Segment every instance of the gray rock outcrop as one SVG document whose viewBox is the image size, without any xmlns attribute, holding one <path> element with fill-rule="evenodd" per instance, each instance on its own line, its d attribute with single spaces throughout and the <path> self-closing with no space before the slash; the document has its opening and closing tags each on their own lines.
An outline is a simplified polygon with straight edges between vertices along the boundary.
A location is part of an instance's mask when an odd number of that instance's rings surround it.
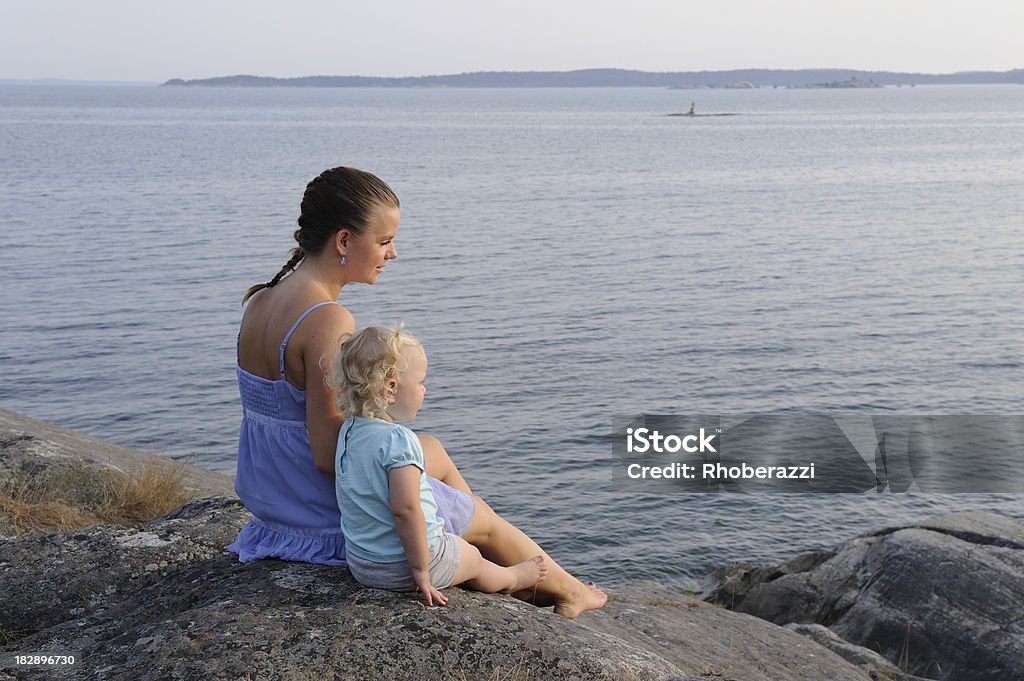
<svg viewBox="0 0 1024 681">
<path fill-rule="evenodd" d="M 87 616 L 190 565 L 224 555 L 224 547 L 231 542 L 250 516 L 238 500 L 230 497 L 218 497 L 191 502 L 165 517 L 138 528 L 102 525 L 50 534 L 36 534 L 0 542 L 0 601 L 5 605 L 0 611 L 0 629 L 9 631 L 42 630 L 57 624 Z"/>
<path fill-rule="evenodd" d="M 268 560 L 243 565 L 223 550 L 250 516 L 233 495 L 195 499 L 162 518 L 133 527 L 110 524 L 0 538 L 0 644 L 0 667 L 15 653 L 76 653 L 81 657 L 76 668 L 0 668 L 0 679 L 333 679 L 672 679 L 691 680 L 862 681 L 866 673 L 805 637 L 750 616 L 707 605 L 653 584 L 615 591 L 607 608 L 570 621 L 508 597 L 450 588 L 447 607 L 426 609 L 419 596 L 362 588 L 344 569 Z M 0 412 L 0 472 L 30 480 L 99 468 L 126 471 L 149 458 L 145 455 L 7 412 Z M 193 492 L 224 492 L 231 481 L 191 468 L 186 478 Z"/>
<path fill-rule="evenodd" d="M 1024 678 L 1024 524 L 993 514 L 962 512 L 902 527 L 879 530 L 845 542 L 834 551 L 806 554 L 771 569 L 738 565 L 716 574 L 721 583 L 711 598 L 744 613 L 753 614 L 777 624 L 798 623 L 823 625 L 843 639 L 877 652 L 915 675 L 944 680 L 1001 681 Z"/>
<path fill-rule="evenodd" d="M 242 565 L 219 549 L 247 517 L 236 500 L 225 497 L 193 501 L 170 515 L 137 529 L 107 526 L 0 541 L 0 599 L 23 604 L 3 614 L 0 628 L 17 629 L 30 622 L 38 632 L 0 651 L 78 651 L 83 661 L 77 670 L 19 671 L 19 678 L 94 679 L 416 679 L 423 678 L 662 679 L 807 680 L 863 681 L 868 675 L 812 641 L 764 621 L 684 597 L 654 584 L 617 591 L 606 609 L 570 621 L 508 597 L 450 588 L 448 606 L 427 609 L 416 594 L 399 594 L 363 588 L 343 569 L 271 560 Z"/>
</svg>

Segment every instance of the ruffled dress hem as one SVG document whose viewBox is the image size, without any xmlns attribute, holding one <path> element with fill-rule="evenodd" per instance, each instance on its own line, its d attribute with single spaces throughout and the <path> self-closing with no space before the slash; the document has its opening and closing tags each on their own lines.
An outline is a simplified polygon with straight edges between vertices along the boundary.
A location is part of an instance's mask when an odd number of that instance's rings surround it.
<svg viewBox="0 0 1024 681">
<path fill-rule="evenodd" d="M 227 550 L 238 555 L 240 562 L 247 563 L 266 558 L 278 558 L 284 560 L 305 562 L 333 566 L 347 566 L 344 537 L 341 528 L 299 528 L 253 518 L 240 531 L 234 542 L 227 546 Z"/>
</svg>

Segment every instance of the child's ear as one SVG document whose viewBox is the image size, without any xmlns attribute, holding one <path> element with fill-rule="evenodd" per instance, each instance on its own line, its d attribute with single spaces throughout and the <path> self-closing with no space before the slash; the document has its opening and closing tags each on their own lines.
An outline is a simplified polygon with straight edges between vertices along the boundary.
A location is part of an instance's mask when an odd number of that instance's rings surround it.
<svg viewBox="0 0 1024 681">
<path fill-rule="evenodd" d="M 394 402 L 396 389 L 397 389 L 397 379 L 389 379 L 384 385 L 382 393 L 386 400 L 390 403 Z"/>
</svg>

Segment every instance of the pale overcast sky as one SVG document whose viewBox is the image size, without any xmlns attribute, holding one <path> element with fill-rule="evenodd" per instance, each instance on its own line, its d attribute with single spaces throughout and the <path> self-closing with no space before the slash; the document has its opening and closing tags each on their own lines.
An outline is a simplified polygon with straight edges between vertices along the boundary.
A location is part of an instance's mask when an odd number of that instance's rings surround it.
<svg viewBox="0 0 1024 681">
<path fill-rule="evenodd" d="M 969 70 L 1005 70 L 1024 67 L 1024 2 L 1017 0 L 523 0 L 350 1 L 346 0 L 161 0 L 0 0 L 0 78 L 154 81 L 246 74 L 285 77 L 308 75 L 423 75 L 488 70 L 563 70 L 610 67 L 657 71 L 830 67 L 939 73 Z"/>
</svg>

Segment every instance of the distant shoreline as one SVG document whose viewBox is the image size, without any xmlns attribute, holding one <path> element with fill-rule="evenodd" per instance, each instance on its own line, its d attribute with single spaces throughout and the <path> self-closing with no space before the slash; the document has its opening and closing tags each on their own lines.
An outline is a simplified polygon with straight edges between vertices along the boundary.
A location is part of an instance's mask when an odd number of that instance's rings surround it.
<svg viewBox="0 0 1024 681">
<path fill-rule="evenodd" d="M 193 79 L 174 78 L 166 81 L 80 80 L 56 78 L 21 79 L 0 79 L 0 85 L 49 86 L 190 87 L 264 87 L 391 88 L 441 89 L 446 88 L 577 88 L 600 87 L 652 87 L 684 90 L 695 89 L 816 88 L 833 87 L 837 84 L 858 82 L 886 86 L 944 85 L 953 84 L 1024 84 L 1024 68 L 1005 71 L 974 71 L 940 74 L 844 69 L 758 69 L 674 72 L 652 72 L 610 68 L 566 71 L 480 72 L 439 75 L 394 77 L 356 76 L 313 76 L 278 78 L 250 75 L 235 75 Z"/>
<path fill-rule="evenodd" d="M 163 85 L 174 87 L 205 86 L 234 87 L 315 87 L 472 88 L 611 87 L 662 87 L 675 89 L 789 87 L 818 87 L 830 83 L 855 82 L 872 82 L 880 86 L 905 86 L 939 84 L 1024 84 L 1024 68 L 1001 72 L 964 72 L 949 74 L 931 74 L 835 69 L 770 70 L 765 69 L 683 72 L 650 72 L 619 69 L 587 69 L 570 71 L 486 72 L 410 77 L 330 76 L 311 76 L 292 78 L 275 78 L 251 75 L 237 75 L 187 80 L 177 78 L 166 81 Z"/>
</svg>

